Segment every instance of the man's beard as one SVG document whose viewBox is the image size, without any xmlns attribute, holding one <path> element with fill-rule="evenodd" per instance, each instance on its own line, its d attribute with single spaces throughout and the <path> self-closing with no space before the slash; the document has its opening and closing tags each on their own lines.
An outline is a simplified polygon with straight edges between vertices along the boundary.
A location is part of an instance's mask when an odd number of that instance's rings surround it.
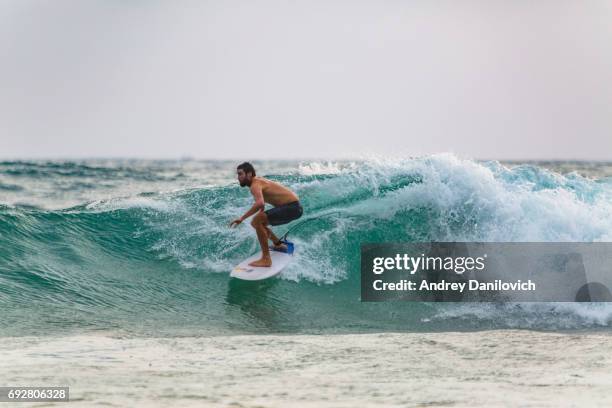
<svg viewBox="0 0 612 408">
<path fill-rule="evenodd" d="M 246 181 L 242 182 L 240 182 L 240 185 L 241 187 L 250 186 L 250 183 Z"/>
</svg>

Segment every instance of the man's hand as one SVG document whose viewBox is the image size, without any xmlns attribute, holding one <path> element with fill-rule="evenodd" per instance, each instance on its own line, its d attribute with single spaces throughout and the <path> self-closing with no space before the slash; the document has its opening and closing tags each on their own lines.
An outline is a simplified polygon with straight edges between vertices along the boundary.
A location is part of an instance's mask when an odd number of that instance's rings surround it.
<svg viewBox="0 0 612 408">
<path fill-rule="evenodd" d="M 248 218 L 259 211 L 263 211 L 265 204 L 263 196 L 262 188 L 259 182 L 252 184 L 250 188 L 253 195 L 255 199 L 255 203 L 253 205 L 242 217 L 231 222 L 229 226 L 230 228 L 243 222 L 243 220 Z"/>
<path fill-rule="evenodd" d="M 231 228 L 240 224 L 244 220 L 240 219 L 236 219 L 232 221 L 229 226 Z"/>
</svg>

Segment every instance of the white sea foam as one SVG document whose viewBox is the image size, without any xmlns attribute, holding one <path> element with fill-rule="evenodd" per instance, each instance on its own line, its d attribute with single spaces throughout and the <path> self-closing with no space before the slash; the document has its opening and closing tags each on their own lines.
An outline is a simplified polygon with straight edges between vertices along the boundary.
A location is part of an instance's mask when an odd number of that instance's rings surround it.
<svg viewBox="0 0 612 408">
<path fill-rule="evenodd" d="M 174 406 L 193 407 L 261 406 L 270 407 L 323 407 L 454 406 L 471 407 L 524 406 L 535 407 L 612 406 L 610 387 L 612 380 L 612 341 L 607 333 L 545 333 L 533 331 L 500 330 L 495 331 L 429 333 L 390 333 L 327 335 L 263 335 L 163 338 L 124 338 L 108 335 L 82 335 L 66 337 L 9 337 L 0 339 L 0 380 L 2 384 L 27 386 L 40 385 L 70 386 L 70 401 L 80 406 L 133 406 L 156 407 Z"/>
</svg>

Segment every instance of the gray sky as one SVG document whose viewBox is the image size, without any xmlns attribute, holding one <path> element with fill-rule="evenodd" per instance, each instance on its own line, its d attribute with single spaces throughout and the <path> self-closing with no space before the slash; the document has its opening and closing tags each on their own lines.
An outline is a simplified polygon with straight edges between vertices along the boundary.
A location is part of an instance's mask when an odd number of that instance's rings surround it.
<svg viewBox="0 0 612 408">
<path fill-rule="evenodd" d="M 301 1 L 236 1 L 0 0 L 0 157 L 95 157 L 296 158 L 344 158 L 370 154 L 418 155 L 445 151 L 472 158 L 524 159 L 612 159 L 612 1 L 581 0 L 569 1 L 442 1 Z"/>
</svg>

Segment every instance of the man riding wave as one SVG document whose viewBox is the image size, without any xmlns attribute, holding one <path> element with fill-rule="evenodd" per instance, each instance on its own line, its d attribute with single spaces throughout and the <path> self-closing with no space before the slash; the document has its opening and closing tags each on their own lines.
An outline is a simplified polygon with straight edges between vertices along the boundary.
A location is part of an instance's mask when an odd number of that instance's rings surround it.
<svg viewBox="0 0 612 408">
<path fill-rule="evenodd" d="M 238 180 L 241 187 L 248 186 L 255 200 L 253 206 L 241 217 L 231 222 L 230 227 L 236 226 L 252 215 L 257 214 L 252 218 L 251 224 L 255 230 L 262 250 L 262 258 L 248 264 L 252 266 L 268 267 L 272 264 L 268 243 L 268 239 L 272 240 L 275 250 L 286 250 L 286 246 L 276 237 L 268 226 L 272 226 L 285 224 L 302 216 L 303 210 L 297 195 L 289 189 L 281 184 L 256 175 L 254 167 L 249 162 L 244 162 L 237 167 Z M 264 211 L 265 203 L 271 204 L 275 207 Z"/>
</svg>

